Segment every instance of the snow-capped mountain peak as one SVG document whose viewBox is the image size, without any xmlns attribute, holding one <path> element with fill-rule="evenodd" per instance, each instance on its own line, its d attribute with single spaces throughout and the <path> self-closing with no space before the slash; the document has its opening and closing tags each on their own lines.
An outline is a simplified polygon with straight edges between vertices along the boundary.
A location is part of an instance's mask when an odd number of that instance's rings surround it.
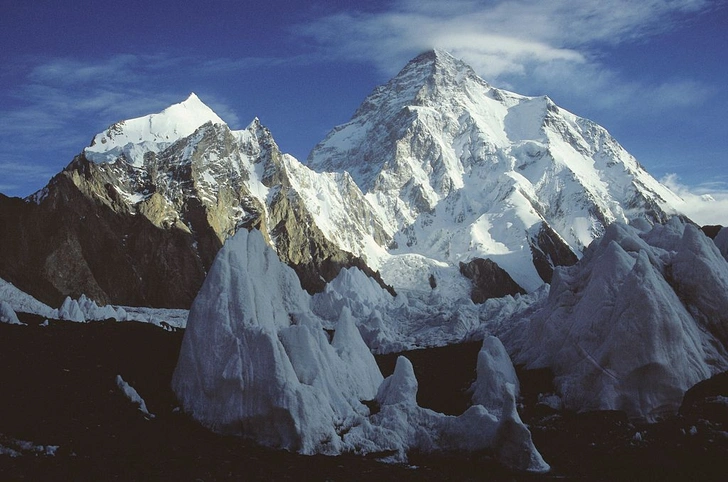
<svg viewBox="0 0 728 482">
<path fill-rule="evenodd" d="M 311 153 L 307 163 L 318 171 L 348 171 L 382 218 L 401 253 L 412 252 L 450 265 L 477 257 L 493 259 L 529 292 L 542 283 L 532 264 L 533 243 L 527 240 L 546 226 L 554 231 L 549 237 L 560 240 L 577 254 L 614 221 L 627 222 L 637 216 L 659 223 L 676 212 L 682 200 L 646 173 L 604 128 L 556 106 L 547 96 L 529 97 L 495 88 L 479 77 L 467 64 L 438 49 L 413 58 L 393 79 L 373 91 L 348 123 L 335 128 Z"/>
<path fill-rule="evenodd" d="M 169 106 L 161 112 L 123 121 L 117 122 L 104 131 L 95 136 L 90 146 L 86 147 L 84 151 L 87 158 L 97 163 L 114 162 L 119 156 L 124 155 L 127 161 L 135 166 L 143 166 L 143 155 L 148 152 L 159 152 L 178 140 L 187 137 L 205 123 L 226 124 L 212 109 L 202 102 L 196 94 L 191 93 L 187 99 L 182 102 Z"/>
</svg>

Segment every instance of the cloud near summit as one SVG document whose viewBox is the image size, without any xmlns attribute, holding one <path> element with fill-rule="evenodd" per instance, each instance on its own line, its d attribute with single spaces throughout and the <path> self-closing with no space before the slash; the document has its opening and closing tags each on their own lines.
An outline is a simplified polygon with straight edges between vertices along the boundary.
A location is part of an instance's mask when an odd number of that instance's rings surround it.
<svg viewBox="0 0 728 482">
<path fill-rule="evenodd" d="M 480 74 L 494 79 L 505 73 L 523 72 L 526 64 L 562 60 L 578 63 L 588 62 L 591 48 L 600 45 L 613 45 L 669 29 L 676 21 L 675 14 L 697 12 L 706 9 L 709 3 L 702 0 L 648 0 L 640 3 L 623 0 L 586 0 L 579 2 L 560 0 L 545 2 L 534 0 L 483 2 L 468 0 L 456 0 L 445 3 L 435 0 L 395 0 L 386 11 L 372 12 L 343 10 L 295 27 L 298 34 L 314 39 L 330 56 L 370 61 L 388 75 L 395 73 L 409 58 L 426 49 L 436 47 L 448 50 L 480 68 Z M 499 62 L 486 62 L 495 59 Z"/>
<path fill-rule="evenodd" d="M 571 89 L 590 95 L 602 87 L 610 85 L 611 97 L 604 100 L 606 108 L 612 108 L 646 89 L 635 85 L 600 60 L 600 50 L 669 30 L 677 25 L 682 15 L 701 12 L 709 8 L 710 3 L 703 0 L 648 0 L 641 2 L 622 0 L 586 0 L 579 2 L 560 0 L 545 2 L 533 0 L 484 2 L 469 0 L 457 0 L 447 3 L 430 0 L 395 0 L 386 11 L 367 11 L 342 10 L 297 26 L 295 32 L 314 41 L 325 56 L 339 60 L 346 59 L 372 63 L 387 76 L 395 74 L 407 61 L 422 51 L 432 48 L 441 48 L 466 61 L 485 79 L 499 86 L 537 95 Z"/>
</svg>

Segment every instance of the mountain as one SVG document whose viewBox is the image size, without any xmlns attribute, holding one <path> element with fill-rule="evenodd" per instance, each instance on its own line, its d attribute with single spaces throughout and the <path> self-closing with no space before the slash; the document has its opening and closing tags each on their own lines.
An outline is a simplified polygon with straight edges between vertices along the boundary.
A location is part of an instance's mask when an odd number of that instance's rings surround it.
<svg viewBox="0 0 728 482">
<path fill-rule="evenodd" d="M 84 149 L 85 156 L 90 160 L 99 163 L 113 162 L 123 154 L 126 159 L 132 166 L 140 168 L 144 166 L 144 156 L 149 152 L 158 153 L 178 140 L 193 134 L 200 126 L 208 122 L 215 124 L 226 124 L 209 107 L 202 102 L 196 94 L 192 93 L 185 101 L 171 106 L 159 113 L 118 122 L 110 126 L 107 130 L 96 135 L 89 146 Z"/>
<path fill-rule="evenodd" d="M 677 212 L 682 200 L 650 176 L 603 128 L 557 107 L 548 97 L 527 97 L 491 87 L 462 62 L 437 49 L 414 58 L 394 79 L 373 91 L 347 124 L 336 128 L 314 148 L 306 165 L 280 151 L 271 133 L 256 118 L 243 130 L 232 130 L 195 95 L 158 113 L 116 123 L 104 131 L 43 189 L 24 200 L 0 197 L 0 250 L 0 277 L 55 307 L 68 295 L 77 298 L 84 294 L 101 303 L 166 307 L 189 307 L 220 247 L 238 229 L 259 229 L 281 259 L 295 269 L 308 292 L 318 292 L 346 266 L 356 266 L 400 291 L 449 293 L 439 301 L 469 298 L 479 303 L 491 297 L 535 291 L 552 277 L 554 266 L 575 264 L 583 249 L 611 223 L 639 218 L 658 224 Z"/>
<path fill-rule="evenodd" d="M 654 179 L 602 127 L 556 106 L 548 97 L 527 97 L 490 86 L 465 64 L 439 49 L 422 54 L 408 63 L 398 75 L 368 96 L 349 122 L 334 129 L 310 154 L 308 164 L 318 170 L 348 171 L 382 218 L 387 233 L 394 238 L 393 254 L 416 253 L 437 261 L 455 265 L 478 257 L 489 258 L 505 270 L 522 287 L 530 291 L 549 279 L 554 265 L 574 263 L 584 247 L 601 234 L 609 223 L 643 217 L 652 222 L 664 222 L 682 203 L 681 199 Z"/>
<path fill-rule="evenodd" d="M 305 288 L 312 292 L 319 290 L 345 266 L 357 266 L 374 276 L 363 261 L 338 247 L 358 242 L 363 236 L 355 230 L 340 230 L 338 235 L 330 235 L 333 220 L 366 227 L 368 236 L 386 243 L 386 236 L 371 217 L 361 193 L 347 174 L 317 174 L 279 150 L 270 132 L 256 118 L 245 130 L 233 131 L 193 94 L 188 99 L 157 114 L 117 123 L 102 133 L 43 189 L 25 200 L 0 198 L 0 222 L 4 227 L 0 241 L 5 256 L 0 260 L 2 277 L 56 307 L 64 297 L 85 294 L 98 301 L 138 306 L 189 307 L 224 240 L 241 228 L 259 228 L 281 258 L 296 269 Z M 360 215 L 362 220 L 350 221 Z"/>
</svg>

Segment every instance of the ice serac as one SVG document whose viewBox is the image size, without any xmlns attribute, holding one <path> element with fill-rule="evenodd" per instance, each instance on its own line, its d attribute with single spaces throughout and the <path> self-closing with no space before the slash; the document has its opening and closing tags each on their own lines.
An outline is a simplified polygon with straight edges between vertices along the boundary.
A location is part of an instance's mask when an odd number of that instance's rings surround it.
<svg viewBox="0 0 728 482">
<path fill-rule="evenodd" d="M 471 388 L 473 403 L 482 405 L 492 413 L 501 414 L 504 408 L 504 400 L 510 397 L 501 392 L 509 385 L 513 385 L 512 392 L 517 396 L 519 389 L 519 381 L 510 358 L 505 348 L 499 339 L 493 336 L 488 336 L 484 340 L 478 355 L 476 370 L 477 375 L 476 381 Z"/>
<path fill-rule="evenodd" d="M 723 227 L 718 233 L 714 239 L 714 243 L 718 248 L 722 256 L 728 261 L 728 227 Z"/>
<path fill-rule="evenodd" d="M 17 315 L 8 301 L 2 300 L 0 303 L 0 323 L 12 324 L 17 325 L 23 325 L 23 323 L 18 319 Z"/>
<path fill-rule="evenodd" d="M 574 262 L 581 249 L 602 234 L 609 223 L 641 217 L 653 222 L 664 222 L 683 201 L 649 175 L 604 128 L 556 106 L 548 97 L 527 97 L 493 87 L 477 76 L 469 66 L 440 50 L 427 52 L 410 61 L 396 77 L 373 91 L 347 123 L 337 127 L 310 153 L 308 164 L 318 170 L 348 171 L 384 221 L 385 228 L 394 240 L 392 254 L 415 253 L 453 265 L 476 257 L 492 259 L 529 293 L 550 279 L 554 264 Z"/>
<path fill-rule="evenodd" d="M 368 414 L 368 409 L 359 401 L 372 399 L 382 378 L 372 356 L 363 354 L 361 338 L 343 315 L 341 332 L 330 345 L 319 319 L 311 312 L 309 295 L 304 292 L 293 270 L 280 262 L 275 252 L 267 246 L 260 232 L 241 230 L 227 242 L 219 253 L 191 309 L 177 367 L 173 377 L 173 387 L 185 410 L 204 425 L 216 431 L 252 437 L 265 444 L 306 453 L 338 453 L 342 451 L 341 432 L 349 428 L 357 418 Z"/>
<path fill-rule="evenodd" d="M 83 323 L 87 321 L 78 301 L 67 296 L 58 311 L 58 319 L 68 321 Z"/>
<path fill-rule="evenodd" d="M 8 303 L 11 308 L 16 312 L 20 312 L 34 314 L 48 318 L 52 318 L 57 317 L 57 311 L 39 301 L 16 287 L 12 284 L 0 278 L 0 301 L 4 301 Z"/>
<path fill-rule="evenodd" d="M 505 465 L 519 470 L 542 472 L 548 469 L 530 440 L 530 435 L 516 413 L 513 387 L 493 386 L 505 406 L 498 417 L 478 404 L 459 417 L 448 416 L 418 407 L 416 403 L 417 383 L 411 363 L 401 357 L 393 375 L 384 381 L 372 355 L 364 343 L 347 307 L 343 307 L 331 342 L 320 320 L 310 309 L 311 298 L 302 288 L 293 270 L 281 262 L 259 232 L 241 230 L 227 241 L 219 253 L 191 310 L 177 366 L 173 375 L 172 386 L 184 409 L 203 425 L 215 431 L 249 437 L 261 443 L 307 454 L 352 452 L 360 454 L 394 452 L 397 460 L 406 461 L 408 451 L 416 450 L 424 452 L 492 450 Z M 376 400 L 380 406 L 379 413 L 372 414 L 363 402 Z"/>
<path fill-rule="evenodd" d="M 724 314 L 728 309 L 725 288 L 728 266 L 711 241 L 696 228 L 673 218 L 667 225 L 657 225 L 646 232 L 617 222 L 609 226 L 604 236 L 591 245 L 576 266 L 556 269 L 548 298 L 536 304 L 529 315 L 506 326 L 501 338 L 517 364 L 524 364 L 528 368 L 550 368 L 554 374 L 554 383 L 566 409 L 581 410 L 623 410 L 631 416 L 650 420 L 677 411 L 686 390 L 699 381 L 728 368 L 728 354 L 726 350 Z"/>
<path fill-rule="evenodd" d="M 423 453 L 450 452 L 474 452 L 491 451 L 499 462 L 513 469 L 526 472 L 541 473 L 548 472 L 550 468 L 533 444 L 529 430 L 522 422 L 516 410 L 514 385 L 510 384 L 493 384 L 493 399 L 498 399 L 499 412 L 492 412 L 482 405 L 476 403 L 459 416 L 446 415 L 418 406 L 416 400 L 418 385 L 411 362 L 401 355 L 397 360 L 394 373 L 383 381 L 377 395 L 380 410 L 369 418 L 366 422 L 350 431 L 344 438 L 362 451 L 370 451 L 377 446 L 380 450 L 397 451 L 399 459 L 406 460 L 406 453 L 412 451 Z M 483 381 L 482 386 L 489 384 Z"/>
</svg>

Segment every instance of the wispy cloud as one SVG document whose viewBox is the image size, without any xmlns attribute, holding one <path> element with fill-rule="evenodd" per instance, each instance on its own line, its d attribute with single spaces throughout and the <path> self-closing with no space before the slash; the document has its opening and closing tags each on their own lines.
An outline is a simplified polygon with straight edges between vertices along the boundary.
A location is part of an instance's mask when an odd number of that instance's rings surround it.
<svg viewBox="0 0 728 482">
<path fill-rule="evenodd" d="M 600 59 L 599 49 L 635 40 L 674 28 L 683 14 L 705 11 L 712 4 L 706 0 L 648 0 L 640 2 L 625 0 L 556 0 L 545 2 L 538 0 L 506 0 L 491 2 L 460 0 L 445 2 L 434 0 L 398 0 L 385 12 L 343 11 L 296 26 L 295 33 L 314 41 L 327 57 L 370 62 L 388 76 L 393 74 L 417 53 L 430 48 L 443 48 L 472 65 L 481 76 L 501 87 L 516 88 L 525 93 L 558 95 L 567 92 L 570 97 L 580 97 L 609 109 L 632 105 L 636 99 L 650 110 L 676 107 L 668 98 L 705 100 L 710 89 L 691 79 L 666 79 L 655 85 L 642 84 L 626 79 L 623 74 L 607 67 Z M 673 96 L 687 91 L 687 95 Z"/>
<path fill-rule="evenodd" d="M 684 213 L 697 223 L 703 225 L 718 225 L 728 226 L 728 182 L 717 181 L 696 186 L 689 187 L 681 183 L 679 177 L 675 174 L 669 174 L 660 180 L 682 198 L 685 202 L 682 208 Z"/>
</svg>

